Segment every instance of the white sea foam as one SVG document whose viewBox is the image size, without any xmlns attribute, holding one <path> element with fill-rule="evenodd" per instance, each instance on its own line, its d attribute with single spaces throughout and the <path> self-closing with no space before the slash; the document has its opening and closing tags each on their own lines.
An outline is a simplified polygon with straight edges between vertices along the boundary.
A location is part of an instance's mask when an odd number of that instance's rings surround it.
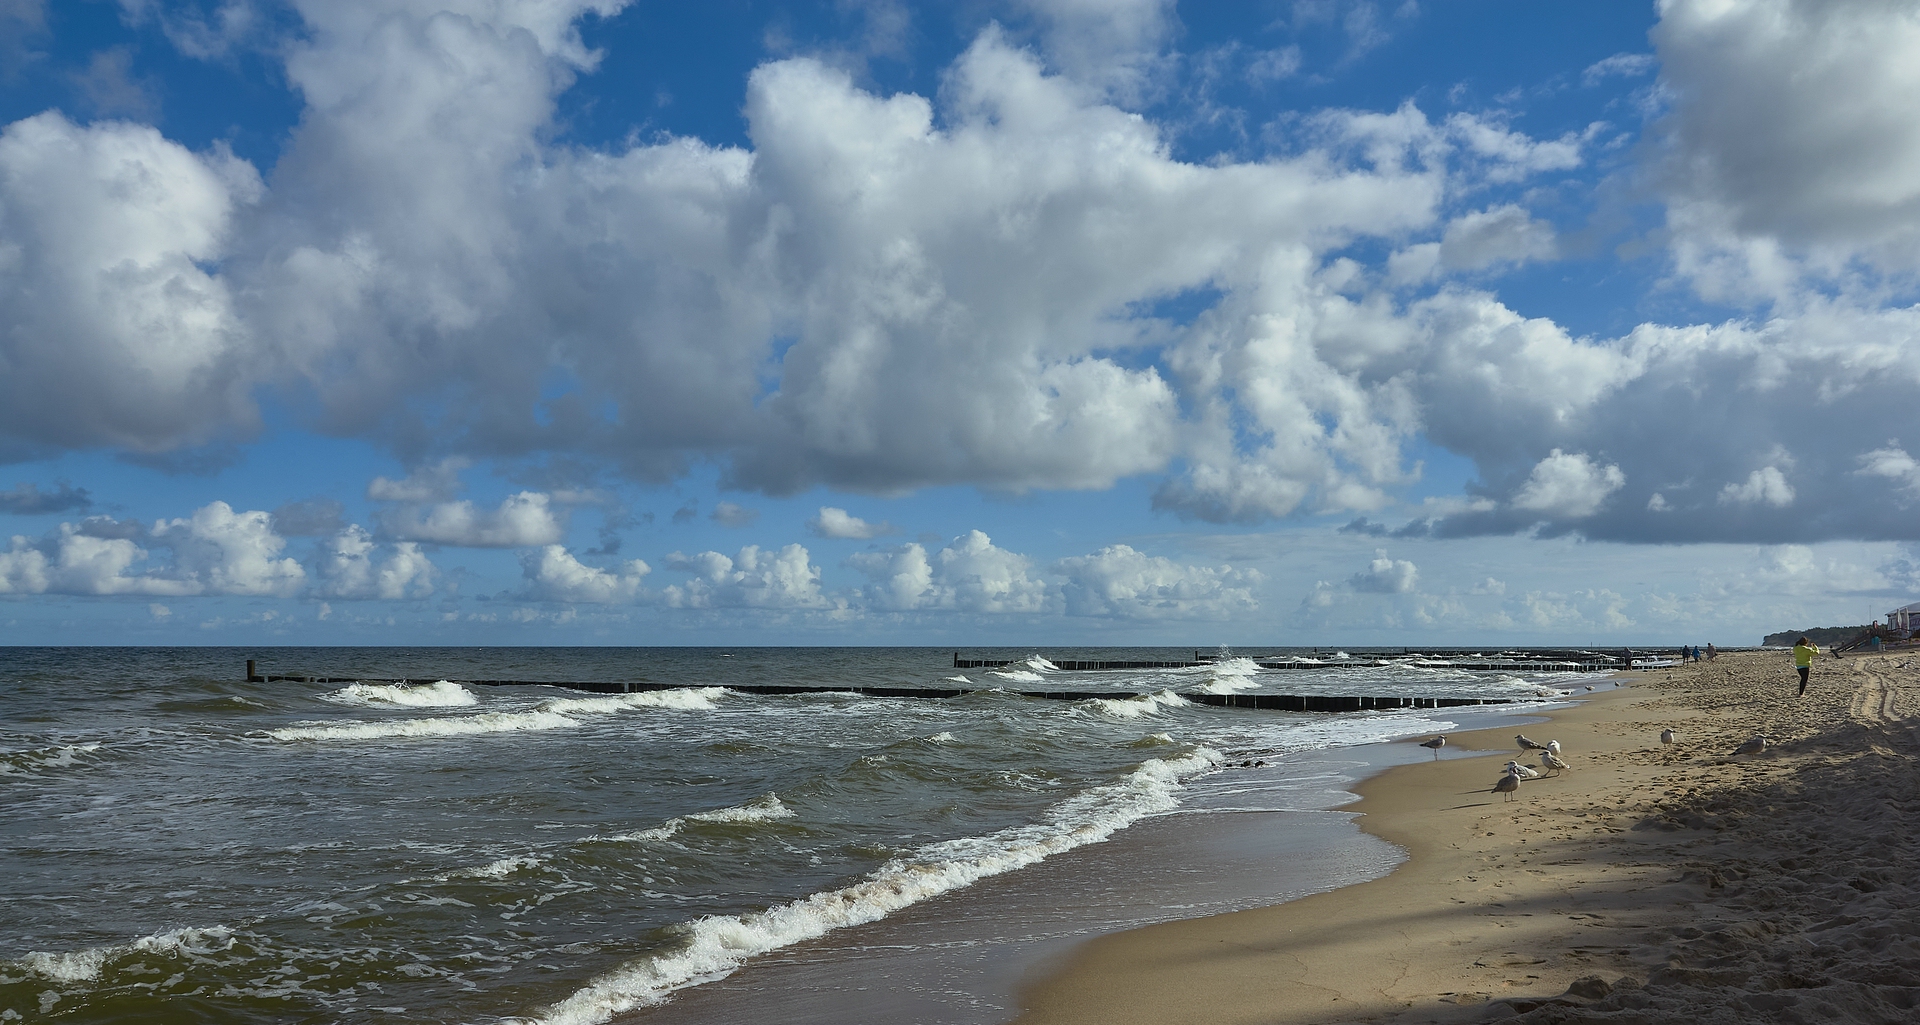
<svg viewBox="0 0 1920 1025">
<path fill-rule="evenodd" d="M 750 958 L 843 928 L 873 921 L 918 902 L 1083 845 L 1102 841 L 1139 818 L 1173 809 L 1181 779 L 1221 761 L 1219 753 L 1203 748 L 1176 758 L 1146 760 L 1119 782 L 1089 789 L 1050 808 L 1041 821 L 988 834 L 933 844 L 887 862 L 858 883 L 747 915 L 708 916 L 683 925 L 686 944 L 675 953 L 631 962 L 598 978 L 565 999 L 528 1018 L 508 1019 L 526 1025 L 597 1025 L 627 1011 L 664 1002 L 673 991 L 726 977 Z"/>
<path fill-rule="evenodd" d="M 0 753 L 0 775 L 35 772 L 43 769 L 71 767 L 80 764 L 78 756 L 95 752 L 102 746 L 98 741 L 79 744 L 60 745 Z"/>
<path fill-rule="evenodd" d="M 581 714 L 609 714 L 641 708 L 667 708 L 697 710 L 714 708 L 714 700 L 727 692 L 722 687 L 676 689 L 590 698 L 550 700 L 531 710 L 515 712 L 490 712 L 468 715 L 375 722 L 313 723 L 267 731 L 269 736 L 283 741 L 312 740 L 359 740 L 401 738 L 435 738 L 507 732 L 557 729 L 581 725 Z"/>
<path fill-rule="evenodd" d="M 282 741 L 319 740 L 360 740 L 402 738 L 437 738 L 507 732 L 544 730 L 578 726 L 579 720 L 548 711 L 534 710 L 523 712 L 494 712 L 472 715 L 376 722 L 302 725 L 267 731 L 267 735 Z"/>
<path fill-rule="evenodd" d="M 939 744 L 947 744 L 957 742 L 954 734 L 949 731 L 942 731 L 924 738 L 927 742 Z"/>
<path fill-rule="evenodd" d="M 1186 700 L 1172 691 L 1163 690 L 1128 698 L 1113 699 L 1097 698 L 1087 700 L 1084 704 L 1107 715 L 1119 718 L 1136 718 L 1157 713 L 1163 708 L 1181 706 L 1187 704 Z"/>
<path fill-rule="evenodd" d="M 1217 694 L 1234 693 L 1255 688 L 1259 685 L 1255 677 L 1259 672 L 1259 666 L 1252 659 L 1237 657 L 1212 663 L 1207 668 L 1208 680 L 1194 689 L 1200 692 Z"/>
<path fill-rule="evenodd" d="M 669 819 L 660 826 L 626 833 L 603 836 L 597 835 L 584 838 L 582 842 L 642 842 L 662 840 L 672 836 L 690 822 L 727 823 L 745 823 L 771 821 L 793 818 L 795 813 L 784 805 L 776 794 L 770 793 L 745 804 L 693 813 Z"/>
<path fill-rule="evenodd" d="M 58 953 L 30 952 L 14 963 L 48 980 L 65 983 L 87 982 L 97 980 L 107 965 L 134 954 L 147 953 L 173 957 L 205 955 L 229 948 L 234 942 L 230 930 L 217 926 L 204 929 L 184 928 L 141 937 L 128 943 Z"/>
<path fill-rule="evenodd" d="M 545 857 L 527 854 L 506 857 L 475 868 L 454 870 L 430 877 L 430 881 L 443 883 L 459 879 L 500 879 L 526 868 L 535 867 L 545 862 Z"/>
<path fill-rule="evenodd" d="M 997 676 L 1010 681 L 1022 683 L 1035 683 L 1042 682 L 1042 677 L 1036 673 L 1027 670 L 1009 669 L 1003 670 L 991 670 L 989 675 Z"/>
<path fill-rule="evenodd" d="M 1036 654 L 1029 657 L 1025 662 L 1027 666 L 1036 671 L 1042 672 L 1049 671 L 1058 671 L 1058 667 L 1047 659 Z"/>
<path fill-rule="evenodd" d="M 445 679 L 431 684 L 409 685 L 391 685 L 356 683 L 322 696 L 324 700 L 346 705 L 373 706 L 389 705 L 405 707 L 458 707 L 475 705 L 479 701 L 474 694 L 459 685 Z"/>
<path fill-rule="evenodd" d="M 664 708 L 688 710 L 710 710 L 716 707 L 715 701 L 727 693 L 723 687 L 702 687 L 640 692 L 605 697 L 556 699 L 543 703 L 540 708 L 563 714 L 582 712 L 593 713 L 611 713 L 640 708 Z"/>
<path fill-rule="evenodd" d="M 971 683 L 972 681 L 967 677 L 963 675 L 956 675 L 943 678 L 946 681 L 962 683 Z"/>
</svg>

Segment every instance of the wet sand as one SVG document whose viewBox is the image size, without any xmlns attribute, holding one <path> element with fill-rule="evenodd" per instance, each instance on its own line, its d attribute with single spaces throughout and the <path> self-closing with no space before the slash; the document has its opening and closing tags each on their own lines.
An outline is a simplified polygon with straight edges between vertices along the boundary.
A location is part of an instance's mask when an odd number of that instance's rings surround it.
<svg viewBox="0 0 1920 1025">
<path fill-rule="evenodd" d="M 1150 926 L 1089 941 L 1023 989 L 1021 1025 L 1205 1025 L 1479 1021 L 1632 1023 L 1883 1022 L 1920 1020 L 1920 707 L 1920 652 L 1820 661 L 1804 699 L 1786 653 L 1749 653 L 1629 678 L 1627 688 L 1596 695 L 1523 732 L 1562 743 L 1572 771 L 1524 784 L 1513 802 L 1489 791 L 1506 759 L 1519 755 L 1510 729 L 1452 734 L 1440 760 L 1395 768 L 1360 785 L 1362 828 L 1409 851 L 1409 863 L 1384 878 L 1272 907 Z M 1730 753 L 1759 733 L 1771 742 L 1758 756 Z M 1670 748 L 1658 740 L 1668 725 L 1682 735 Z"/>
</svg>

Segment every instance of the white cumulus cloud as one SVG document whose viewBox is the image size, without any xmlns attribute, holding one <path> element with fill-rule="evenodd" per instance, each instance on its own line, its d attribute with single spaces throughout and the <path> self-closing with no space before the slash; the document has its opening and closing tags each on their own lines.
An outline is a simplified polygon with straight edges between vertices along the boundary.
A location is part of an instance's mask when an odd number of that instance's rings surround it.
<svg viewBox="0 0 1920 1025">
<path fill-rule="evenodd" d="M 0 552 L 0 593 L 126 594 L 176 596 L 211 594 L 289 596 L 301 590 L 307 573 L 296 559 L 280 557 L 286 541 L 272 531 L 270 515 L 263 511 L 236 512 L 225 502 L 215 501 L 184 518 L 157 521 L 150 532 L 139 530 L 139 524 L 95 517 L 79 524 L 63 523 L 40 540 L 14 535 L 7 552 Z M 149 548 L 170 550 L 171 561 L 155 559 Z M 134 536 L 143 536 L 148 548 L 136 543 Z"/>
<path fill-rule="evenodd" d="M 811 563 L 808 551 L 800 544 L 789 544 L 776 551 L 767 551 L 753 545 L 745 546 L 733 558 L 710 550 L 689 556 L 675 551 L 666 558 L 667 568 L 692 575 L 688 581 L 661 589 L 661 600 L 670 607 L 691 608 L 824 609 L 832 604 L 820 588 L 820 569 Z"/>
<path fill-rule="evenodd" d="M 913 542 L 886 552 L 855 553 L 846 563 L 870 578 L 863 595 L 872 607 L 888 610 L 947 609 L 970 613 L 1042 612 L 1055 608 L 1049 582 L 1034 573 L 1031 558 L 999 547 L 982 531 L 972 530 L 930 555 L 922 545 Z"/>
<path fill-rule="evenodd" d="M 246 390 L 261 359 L 241 321 L 229 284 L 209 268 L 229 255 L 237 211 L 259 199 L 262 186 L 253 168 L 222 150 L 196 155 L 147 126 L 109 120 L 82 127 L 51 111 L 0 128 L 0 367 L 0 437 L 56 446 L 120 446 L 145 453 L 203 441 L 228 428 L 250 428 L 256 418 Z"/>
<path fill-rule="evenodd" d="M 552 544 L 522 554 L 521 562 L 527 583 L 527 596 L 541 600 L 603 604 L 633 602 L 644 594 L 644 579 L 652 570 L 643 560 L 630 560 L 610 571 L 582 564 L 561 545 Z"/>
<path fill-rule="evenodd" d="M 376 560 L 376 542 L 364 528 L 354 523 L 342 529 L 324 543 L 317 568 L 316 595 L 333 598 L 389 600 L 426 597 L 432 593 L 436 569 L 415 542 L 399 542 L 391 546 L 384 559 Z"/>
<path fill-rule="evenodd" d="M 1763 504 L 1775 507 L 1786 507 L 1794 502 L 1795 492 L 1778 467 L 1768 466 L 1752 472 L 1744 482 L 1728 483 L 1720 492 L 1719 501 L 1726 504 L 1747 505 Z"/>
<path fill-rule="evenodd" d="M 564 512 L 555 509 L 549 495 L 539 492 L 523 491 L 506 497 L 496 509 L 479 509 L 468 499 L 420 507 L 404 507 L 383 517 L 383 526 L 392 536 L 406 540 L 469 547 L 497 548 L 542 546 L 559 542 L 565 534 Z"/>
<path fill-rule="evenodd" d="M 1517 508 L 1561 518 L 1584 518 L 1598 512 L 1605 500 L 1625 485 L 1625 476 L 1617 465 L 1600 465 L 1584 453 L 1566 453 L 1555 449 L 1534 467 L 1527 480 L 1515 494 L 1512 504 Z"/>
<path fill-rule="evenodd" d="M 824 538 L 865 540 L 896 533 L 897 529 L 887 522 L 871 523 L 837 507 L 821 506 L 816 516 L 807 521 L 806 527 L 816 535 Z"/>
<path fill-rule="evenodd" d="M 1062 588 L 1066 614 L 1134 619 L 1177 618 L 1223 619 L 1259 608 L 1251 588 L 1262 579 L 1257 571 L 1241 571 L 1228 567 L 1187 566 L 1163 557 L 1147 555 L 1126 545 L 1113 545 L 1088 555 L 1061 559 L 1055 570 L 1065 578 Z"/>
<path fill-rule="evenodd" d="M 1419 571 L 1413 562 L 1404 559 L 1398 560 L 1391 558 L 1385 549 L 1377 549 L 1374 557 L 1363 570 L 1349 578 L 1348 585 L 1355 590 L 1363 592 L 1393 594 L 1405 594 L 1415 592 Z"/>
<path fill-rule="evenodd" d="M 1854 261 L 1908 278 L 1920 270 L 1920 120 L 1913 117 L 1913 98 L 1920 89 L 1920 11 L 1910 5 L 1872 0 L 1675 0 L 1661 5 L 1661 20 L 1652 32 L 1671 111 L 1658 126 L 1664 144 L 1675 257 L 1680 270 L 1711 296 L 1788 293 L 1804 274 L 1832 278 Z"/>
</svg>

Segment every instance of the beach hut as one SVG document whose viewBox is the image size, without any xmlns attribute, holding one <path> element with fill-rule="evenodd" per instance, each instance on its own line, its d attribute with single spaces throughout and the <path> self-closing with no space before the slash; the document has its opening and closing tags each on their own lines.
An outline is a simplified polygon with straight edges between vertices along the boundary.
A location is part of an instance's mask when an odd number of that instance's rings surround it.
<svg viewBox="0 0 1920 1025">
<path fill-rule="evenodd" d="M 1890 611 L 1886 616 L 1887 627 L 1890 633 L 1900 637 L 1910 636 L 1916 623 L 1920 623 L 1920 602 L 1915 602 Z"/>
</svg>

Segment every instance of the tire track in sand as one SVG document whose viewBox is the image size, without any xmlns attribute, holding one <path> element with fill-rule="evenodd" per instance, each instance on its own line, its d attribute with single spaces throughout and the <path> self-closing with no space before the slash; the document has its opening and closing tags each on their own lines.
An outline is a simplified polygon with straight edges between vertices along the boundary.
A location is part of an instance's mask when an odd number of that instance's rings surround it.
<svg viewBox="0 0 1920 1025">
<path fill-rule="evenodd" d="M 1901 706 L 1911 703 L 1901 699 L 1906 696 L 1902 687 L 1896 682 L 1890 666 L 1884 665 L 1882 658 L 1863 658 L 1853 661 L 1853 674 L 1862 677 L 1851 695 L 1849 713 L 1851 718 L 1864 723 L 1883 723 L 1906 718 Z"/>
</svg>

